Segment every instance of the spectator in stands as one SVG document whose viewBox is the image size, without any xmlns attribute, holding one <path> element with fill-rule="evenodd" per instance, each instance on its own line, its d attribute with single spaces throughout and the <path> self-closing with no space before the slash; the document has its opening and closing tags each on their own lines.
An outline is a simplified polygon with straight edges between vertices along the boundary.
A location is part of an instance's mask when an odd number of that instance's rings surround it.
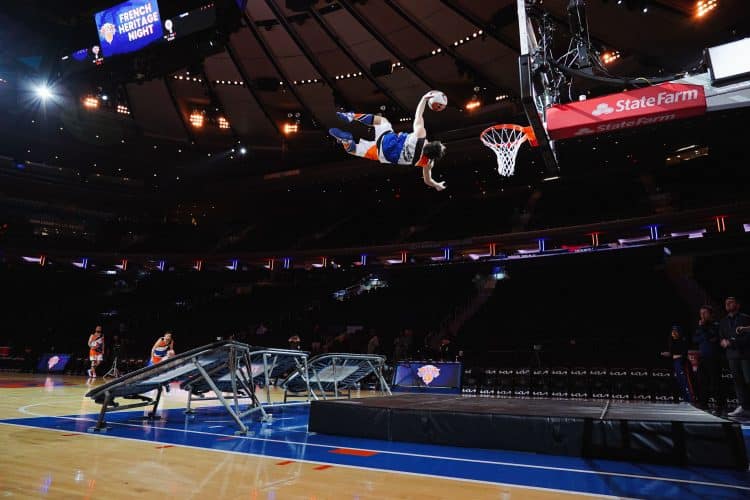
<svg viewBox="0 0 750 500">
<path fill-rule="evenodd" d="M 103 361 L 104 347 L 104 339 L 101 325 L 97 325 L 93 333 L 89 337 L 88 341 L 89 353 L 89 358 L 92 366 L 87 371 L 88 376 L 91 378 L 96 378 L 96 368 Z"/>
<path fill-rule="evenodd" d="M 693 337 L 693 342 L 699 346 L 700 355 L 698 368 L 699 388 L 699 406 L 707 410 L 710 397 L 713 397 L 717 405 L 717 411 L 721 411 L 724 403 L 721 393 L 721 362 L 722 350 L 720 345 L 719 324 L 713 317 L 713 306 L 704 304 L 699 311 L 699 322 Z"/>
<path fill-rule="evenodd" d="M 299 336 L 295 334 L 288 338 L 288 348 L 292 350 L 301 350 L 301 340 Z"/>
<path fill-rule="evenodd" d="M 394 341 L 394 349 L 393 358 L 394 362 L 400 361 L 408 358 L 411 344 L 411 337 L 409 329 L 404 329 L 398 337 Z"/>
<path fill-rule="evenodd" d="M 692 401 L 691 389 L 689 377 L 687 370 L 687 358 L 688 344 L 682 335 L 681 328 L 676 325 L 672 327 L 668 351 L 661 352 L 661 355 L 672 360 L 673 367 L 679 391 L 683 400 L 687 402 Z"/>
<path fill-rule="evenodd" d="M 440 338 L 439 333 L 435 330 L 430 330 L 424 338 L 421 356 L 422 359 L 433 359 L 439 350 L 440 344 L 442 339 Z"/>
<path fill-rule="evenodd" d="M 332 338 L 329 346 L 328 347 L 327 352 L 336 353 L 340 353 L 349 352 L 349 348 L 348 344 L 349 340 L 347 333 L 345 331 Z"/>
<path fill-rule="evenodd" d="M 441 361 L 455 361 L 458 354 L 452 342 L 450 337 L 444 336 L 441 340 L 440 349 L 439 349 Z"/>
<path fill-rule="evenodd" d="M 268 329 L 264 323 L 265 322 L 261 322 L 257 328 L 255 332 L 255 336 L 258 337 L 264 336 L 264 335 L 268 334 L 269 329 Z"/>
<path fill-rule="evenodd" d="M 725 298 L 725 309 L 728 315 L 721 320 L 719 330 L 721 339 L 720 344 L 725 350 L 731 372 L 733 376 L 738 403 L 738 407 L 727 415 L 733 417 L 750 417 L 750 316 L 740 312 L 740 303 L 734 296 Z"/>
<path fill-rule="evenodd" d="M 313 355 L 321 353 L 322 351 L 323 338 L 322 331 L 320 324 L 316 323 L 313 327 L 310 335 L 311 345 L 311 352 Z"/>
<path fill-rule="evenodd" d="M 371 330 L 371 335 L 367 345 L 367 354 L 379 354 L 380 350 L 380 341 L 377 333 L 375 330 Z"/>
</svg>

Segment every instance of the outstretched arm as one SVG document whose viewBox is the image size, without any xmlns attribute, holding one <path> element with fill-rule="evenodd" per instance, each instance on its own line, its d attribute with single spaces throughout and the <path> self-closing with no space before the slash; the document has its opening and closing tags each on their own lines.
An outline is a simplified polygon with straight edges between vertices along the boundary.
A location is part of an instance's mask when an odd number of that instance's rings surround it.
<svg viewBox="0 0 750 500">
<path fill-rule="evenodd" d="M 433 188 L 439 191 L 446 189 L 445 182 L 436 182 L 432 177 L 431 171 L 433 167 L 433 163 L 431 160 L 428 165 L 423 168 L 423 177 L 424 183 L 428 186 Z"/>
<path fill-rule="evenodd" d="M 426 137 L 426 130 L 424 126 L 424 122 L 423 115 L 427 102 L 434 92 L 428 92 L 421 98 L 417 107 L 413 124 L 413 131 L 417 138 L 422 138 Z"/>
</svg>

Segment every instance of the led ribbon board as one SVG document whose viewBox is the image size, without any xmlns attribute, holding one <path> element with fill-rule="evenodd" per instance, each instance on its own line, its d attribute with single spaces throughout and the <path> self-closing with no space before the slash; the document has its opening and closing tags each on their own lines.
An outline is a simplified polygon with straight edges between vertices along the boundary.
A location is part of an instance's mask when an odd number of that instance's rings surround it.
<svg viewBox="0 0 750 500">
<path fill-rule="evenodd" d="M 666 83 L 609 95 L 583 101 L 551 106 L 547 111 L 547 126 L 550 137 L 556 140 L 580 136 L 612 132 L 627 128 L 651 125 L 704 114 L 706 110 L 706 98 L 703 86 L 673 83 Z"/>
</svg>

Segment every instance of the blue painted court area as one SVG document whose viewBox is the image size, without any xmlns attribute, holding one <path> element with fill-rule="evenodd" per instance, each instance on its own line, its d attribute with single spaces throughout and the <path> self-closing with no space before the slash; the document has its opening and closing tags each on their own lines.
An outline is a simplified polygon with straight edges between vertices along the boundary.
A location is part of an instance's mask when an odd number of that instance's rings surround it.
<svg viewBox="0 0 750 500">
<path fill-rule="evenodd" d="M 236 428 L 223 409 L 215 407 L 201 408 L 193 415 L 185 415 L 181 409 L 164 411 L 164 419 L 152 422 L 142 420 L 142 411 L 115 412 L 108 414 L 109 429 L 104 436 L 199 448 L 223 452 L 256 455 L 287 460 L 295 460 L 424 475 L 615 496 L 650 498 L 750 498 L 750 472 L 705 468 L 684 468 L 502 451 L 382 441 L 313 434 L 307 432 L 309 407 L 305 405 L 269 408 L 275 419 L 270 423 L 252 422 L 248 436 L 234 436 Z M 95 414 L 55 417 L 37 417 L 1 420 L 0 423 L 72 432 L 85 432 L 96 420 Z M 746 441 L 750 441 L 750 430 L 744 429 Z"/>
</svg>

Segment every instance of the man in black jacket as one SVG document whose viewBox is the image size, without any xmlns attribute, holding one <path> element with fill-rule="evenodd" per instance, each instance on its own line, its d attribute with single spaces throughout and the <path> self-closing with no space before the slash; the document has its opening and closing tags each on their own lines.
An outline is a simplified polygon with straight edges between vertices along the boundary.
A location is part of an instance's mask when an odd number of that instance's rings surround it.
<svg viewBox="0 0 750 500">
<path fill-rule="evenodd" d="M 727 297 L 725 301 L 725 308 L 728 314 L 720 323 L 720 345 L 725 349 L 730 369 L 734 379 L 734 383 L 739 405 L 736 409 L 727 415 L 731 417 L 750 417 L 750 316 L 740 312 L 740 302 L 734 297 Z"/>
<path fill-rule="evenodd" d="M 713 306 L 704 304 L 699 311 L 699 321 L 693 337 L 693 342 L 699 346 L 700 356 L 698 369 L 699 385 L 699 404 L 704 409 L 708 408 L 709 397 L 713 397 L 716 402 L 717 410 L 721 411 L 724 405 L 724 401 L 721 392 L 721 366 L 722 350 L 720 345 L 719 324 L 713 317 Z"/>
</svg>

